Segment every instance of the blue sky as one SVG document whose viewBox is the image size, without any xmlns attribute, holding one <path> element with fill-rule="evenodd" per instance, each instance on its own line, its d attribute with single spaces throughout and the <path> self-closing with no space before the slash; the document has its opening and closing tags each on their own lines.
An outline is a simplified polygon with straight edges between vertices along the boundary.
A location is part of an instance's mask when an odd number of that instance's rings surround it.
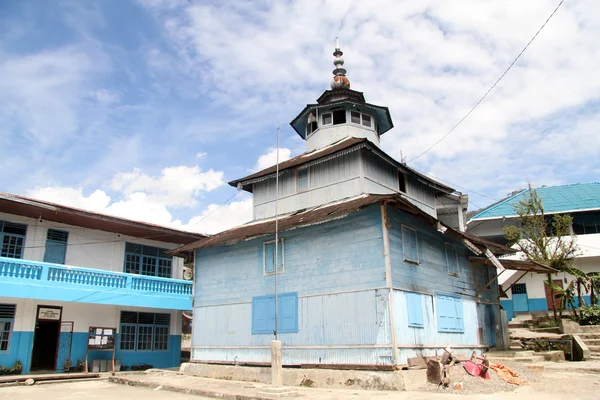
<svg viewBox="0 0 600 400">
<path fill-rule="evenodd" d="M 529 183 L 543 185 L 595 181 L 600 171 L 599 146 L 600 56 L 596 50 L 600 29 L 600 6 L 593 1 L 567 1 L 528 50 L 488 98 L 454 133 L 425 155 L 410 161 L 446 133 L 493 83 L 542 24 L 558 2 L 547 0 L 488 2 L 465 0 L 451 5 L 443 1 L 253 1 L 225 2 L 174 0 L 104 0 L 99 2 L 22 0 L 0 2 L 0 158 L 4 166 L 0 181 L 0 190 L 17 193 L 131 218 L 211 233 L 245 221 L 252 215 L 250 197 L 241 193 L 226 206 L 212 212 L 236 192 L 226 182 L 272 164 L 277 125 L 282 127 L 282 157 L 301 154 L 305 146 L 288 124 L 306 104 L 312 102 L 327 88 L 331 77 L 333 38 L 340 36 L 352 88 L 364 92 L 368 102 L 389 106 L 396 128 L 383 136 L 382 148 L 399 159 L 401 152 L 413 167 L 450 183 L 471 197 L 470 209 L 484 206 Z"/>
</svg>

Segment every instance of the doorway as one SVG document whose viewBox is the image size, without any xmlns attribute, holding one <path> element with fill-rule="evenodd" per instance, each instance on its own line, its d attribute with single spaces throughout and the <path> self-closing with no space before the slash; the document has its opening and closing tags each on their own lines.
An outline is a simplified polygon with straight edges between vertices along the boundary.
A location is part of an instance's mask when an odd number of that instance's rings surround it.
<svg viewBox="0 0 600 400">
<path fill-rule="evenodd" d="M 521 283 L 512 285 L 512 298 L 513 302 L 514 312 L 525 312 L 529 311 L 528 297 L 527 292 L 527 288 L 525 283 Z"/>
<path fill-rule="evenodd" d="M 561 299 L 556 297 L 559 292 L 555 290 L 554 296 L 555 294 L 554 300 L 552 297 L 552 291 L 550 287 L 547 282 L 544 282 L 544 286 L 546 299 L 547 303 L 547 310 L 553 310 L 553 302 L 556 310 L 560 310 L 561 306 Z M 562 289 L 563 287 L 563 281 L 559 279 L 551 281 L 556 285 Z"/>
<path fill-rule="evenodd" d="M 31 365 L 31 370 L 56 371 L 56 361 L 57 355 L 62 313 L 62 307 L 42 306 L 38 306 L 37 311 Z"/>
</svg>

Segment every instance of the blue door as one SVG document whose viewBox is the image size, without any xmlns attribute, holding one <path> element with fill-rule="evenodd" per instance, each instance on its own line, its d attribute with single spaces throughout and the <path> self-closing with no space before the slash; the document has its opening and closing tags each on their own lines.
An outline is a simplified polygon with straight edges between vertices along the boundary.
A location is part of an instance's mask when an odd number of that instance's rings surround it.
<svg viewBox="0 0 600 400">
<path fill-rule="evenodd" d="M 485 319 L 486 339 L 486 343 L 491 347 L 496 346 L 496 336 L 495 323 L 493 306 L 488 303 L 485 307 Z"/>
<path fill-rule="evenodd" d="M 525 283 L 521 283 L 513 285 L 512 290 L 512 296 L 514 312 L 525 312 L 529 311 L 528 302 L 527 292 Z"/>
<path fill-rule="evenodd" d="M 48 229 L 46 243 L 45 247 L 44 262 L 54 263 L 59 264 L 64 264 L 65 262 L 67 245 L 68 237 L 68 232 L 60 231 L 52 229 Z"/>
</svg>

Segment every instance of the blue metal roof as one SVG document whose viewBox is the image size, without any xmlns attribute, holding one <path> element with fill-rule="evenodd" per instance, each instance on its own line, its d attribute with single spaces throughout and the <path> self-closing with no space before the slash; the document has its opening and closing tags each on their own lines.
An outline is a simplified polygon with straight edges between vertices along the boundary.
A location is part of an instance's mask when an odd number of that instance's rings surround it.
<svg viewBox="0 0 600 400">
<path fill-rule="evenodd" d="M 538 195 L 542 200 L 543 207 L 546 214 L 586 210 L 600 209 L 600 182 L 582 184 L 573 184 L 558 186 L 554 186 L 535 188 Z M 529 194 L 529 190 L 526 190 L 491 206 L 474 216 L 471 220 L 491 219 L 512 216 L 516 216 L 515 205 Z"/>
</svg>

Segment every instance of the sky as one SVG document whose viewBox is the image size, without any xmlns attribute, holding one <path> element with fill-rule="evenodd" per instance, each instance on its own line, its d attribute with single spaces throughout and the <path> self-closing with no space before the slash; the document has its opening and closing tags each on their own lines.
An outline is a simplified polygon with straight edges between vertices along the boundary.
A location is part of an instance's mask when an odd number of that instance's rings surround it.
<svg viewBox="0 0 600 400">
<path fill-rule="evenodd" d="M 442 142 L 417 158 L 460 120 L 502 74 L 557 6 L 558 0 L 511 0 L 311 1 L 104 0 L 99 2 L 25 0 L 0 2 L 0 190 L 114 215 L 204 233 L 214 233 L 252 219 L 252 197 L 226 183 L 275 163 L 277 126 L 281 126 L 281 160 L 303 153 L 306 145 L 288 124 L 309 103 L 313 103 L 330 85 L 335 37 L 339 37 L 352 89 L 364 92 L 367 102 L 389 107 L 395 128 L 382 136 L 382 150 L 469 196 L 469 210 L 479 209 L 529 184 L 537 186 L 597 181 L 600 170 L 600 51 L 600 3 L 593 0 L 566 0 L 532 44 L 479 107 Z"/>
</svg>

